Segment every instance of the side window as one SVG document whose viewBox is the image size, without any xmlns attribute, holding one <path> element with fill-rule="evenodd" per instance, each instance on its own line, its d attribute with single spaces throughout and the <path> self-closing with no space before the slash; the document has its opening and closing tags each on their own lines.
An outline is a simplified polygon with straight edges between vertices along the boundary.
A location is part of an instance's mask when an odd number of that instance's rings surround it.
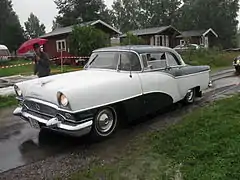
<svg viewBox="0 0 240 180">
<path fill-rule="evenodd" d="M 161 52 L 157 53 L 151 53 L 147 54 L 148 63 L 151 67 L 151 69 L 162 69 L 166 68 L 167 64 L 166 59 L 166 54 Z"/>
<path fill-rule="evenodd" d="M 140 61 L 137 55 L 133 53 L 129 52 L 125 52 L 120 54 L 120 58 L 121 62 L 120 67 L 119 69 L 125 71 L 141 71 L 141 66 Z"/>
<path fill-rule="evenodd" d="M 181 65 L 178 59 L 174 54 L 168 52 L 166 53 L 167 55 L 167 60 L 168 66 L 173 67 L 171 66 L 176 66 Z"/>
</svg>

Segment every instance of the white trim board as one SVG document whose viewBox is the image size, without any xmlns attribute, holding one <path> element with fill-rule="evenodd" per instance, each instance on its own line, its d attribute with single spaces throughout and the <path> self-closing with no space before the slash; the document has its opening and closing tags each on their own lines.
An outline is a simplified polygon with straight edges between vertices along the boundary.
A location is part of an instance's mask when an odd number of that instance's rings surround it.
<svg viewBox="0 0 240 180">
<path fill-rule="evenodd" d="M 210 28 L 205 32 L 204 31 L 203 36 L 207 36 L 205 35 L 207 34 L 211 31 L 216 37 L 218 37 L 217 33 L 211 28 Z"/>
</svg>

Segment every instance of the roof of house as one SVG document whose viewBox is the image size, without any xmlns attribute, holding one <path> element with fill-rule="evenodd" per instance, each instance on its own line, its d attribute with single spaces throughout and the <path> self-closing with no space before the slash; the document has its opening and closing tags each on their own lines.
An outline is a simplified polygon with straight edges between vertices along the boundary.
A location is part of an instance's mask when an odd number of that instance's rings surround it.
<svg viewBox="0 0 240 180">
<path fill-rule="evenodd" d="M 55 36 L 63 34 L 71 33 L 74 26 L 72 25 L 73 26 L 61 27 L 56 29 L 51 32 L 48 33 L 41 36 L 39 37 L 44 38 L 45 38 L 53 36 Z M 120 32 L 113 27 L 106 23 L 100 20 L 95 20 L 97 21 L 93 21 L 85 22 L 77 25 L 82 26 L 86 26 L 91 25 L 91 26 L 95 25 L 99 23 L 107 27 L 118 34 L 122 34 Z"/>
<path fill-rule="evenodd" d="M 131 33 L 134 35 L 139 36 L 143 35 L 156 34 L 160 33 L 170 28 L 171 28 L 175 30 L 180 33 L 177 29 L 170 25 L 168 26 L 155 27 L 151 28 L 141 29 L 130 31 L 128 32 Z M 120 38 L 126 37 L 127 35 L 126 33 L 122 35 L 121 34 Z"/>
<path fill-rule="evenodd" d="M 181 32 L 181 35 L 177 36 L 177 38 L 188 37 L 193 37 L 204 36 L 210 32 L 212 32 L 217 38 L 218 36 L 214 30 L 210 28 L 206 30 L 197 30 L 185 31 Z"/>
</svg>

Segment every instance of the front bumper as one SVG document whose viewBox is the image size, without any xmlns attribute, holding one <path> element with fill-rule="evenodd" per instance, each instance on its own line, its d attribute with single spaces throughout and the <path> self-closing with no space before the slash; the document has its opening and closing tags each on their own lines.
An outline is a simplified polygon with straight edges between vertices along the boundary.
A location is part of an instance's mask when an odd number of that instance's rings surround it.
<svg viewBox="0 0 240 180">
<path fill-rule="evenodd" d="M 93 121 L 93 119 L 89 119 L 89 120 L 83 123 L 79 124 L 66 124 L 58 119 L 57 117 L 52 118 L 48 120 L 43 118 L 38 117 L 27 112 L 24 112 L 22 107 L 18 107 L 14 110 L 13 114 L 16 116 L 20 116 L 23 119 L 27 121 L 29 121 L 29 119 L 32 119 L 43 125 L 43 127 L 48 128 L 52 130 L 56 131 L 70 135 L 75 136 L 82 136 L 87 134 L 90 133 L 92 127 Z"/>
</svg>

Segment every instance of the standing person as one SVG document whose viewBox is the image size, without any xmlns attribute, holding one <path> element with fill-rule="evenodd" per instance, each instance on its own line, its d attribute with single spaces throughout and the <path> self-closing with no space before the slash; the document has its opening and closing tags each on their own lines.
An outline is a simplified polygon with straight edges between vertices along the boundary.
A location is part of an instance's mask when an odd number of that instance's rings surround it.
<svg viewBox="0 0 240 180">
<path fill-rule="evenodd" d="M 35 53 L 35 62 L 34 75 L 36 75 L 37 74 L 39 78 L 49 76 L 50 74 L 50 61 L 47 54 L 45 52 L 41 51 L 40 46 L 38 43 L 35 43 L 33 46 Z"/>
</svg>

